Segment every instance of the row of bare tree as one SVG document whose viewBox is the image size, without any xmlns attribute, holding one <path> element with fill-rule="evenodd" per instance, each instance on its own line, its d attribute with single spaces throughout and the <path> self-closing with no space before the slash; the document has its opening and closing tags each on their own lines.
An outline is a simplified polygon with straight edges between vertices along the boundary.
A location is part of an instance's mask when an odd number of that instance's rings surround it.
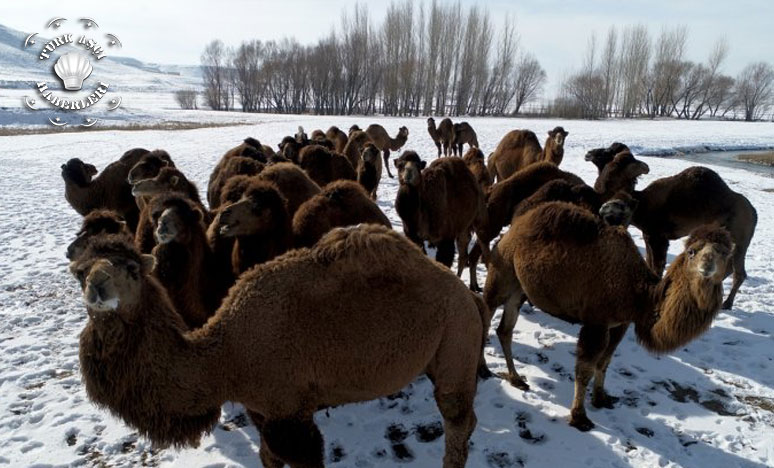
<svg viewBox="0 0 774 468">
<path fill-rule="evenodd" d="M 560 95 L 553 104 L 553 113 L 572 117 L 589 118 L 618 117 L 673 117 L 683 119 L 698 119 L 706 116 L 758 120 L 766 114 L 774 103 L 774 66 L 765 62 L 751 63 L 736 78 L 723 74 L 722 67 L 728 55 L 728 46 L 723 38 L 715 44 L 705 62 L 696 62 L 686 59 L 687 27 L 663 28 L 653 40 L 646 26 L 632 25 L 621 28 L 610 27 L 600 53 L 596 37 L 593 33 L 589 40 L 584 62 L 580 70 L 570 75 L 563 83 Z"/>
<path fill-rule="evenodd" d="M 521 51 L 513 20 L 507 17 L 498 32 L 487 10 L 474 5 L 464 12 L 460 3 L 442 4 L 435 1 L 417 6 L 412 0 L 391 3 L 381 24 L 375 26 L 365 6 L 357 3 L 353 11 L 344 13 L 339 29 L 311 46 L 303 46 L 293 39 L 263 42 L 258 40 L 246 41 L 232 49 L 217 39 L 208 44 L 201 57 L 204 82 L 204 101 L 214 110 L 231 110 L 238 106 L 246 112 L 259 112 L 341 114 L 429 115 L 504 115 L 519 112 L 523 105 L 539 97 L 547 76 L 535 57 Z"/>
</svg>

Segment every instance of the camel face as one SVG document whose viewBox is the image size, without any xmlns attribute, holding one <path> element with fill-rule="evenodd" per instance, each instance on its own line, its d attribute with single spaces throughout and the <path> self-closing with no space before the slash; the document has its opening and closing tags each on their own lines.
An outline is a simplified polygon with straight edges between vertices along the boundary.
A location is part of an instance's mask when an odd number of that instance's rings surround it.
<svg viewBox="0 0 774 468">
<path fill-rule="evenodd" d="M 107 314 L 115 312 L 122 304 L 136 302 L 140 294 L 140 287 L 139 276 L 143 268 L 140 264 L 130 259 L 112 260 L 105 258 L 93 258 L 83 262 L 75 262 L 70 266 L 71 271 L 81 284 L 84 302 L 92 318 L 103 317 Z"/>
<path fill-rule="evenodd" d="M 376 165 L 379 162 L 380 152 L 373 144 L 367 144 L 364 148 L 361 157 L 365 162 Z"/>
<path fill-rule="evenodd" d="M 287 204 L 279 194 L 269 183 L 253 187 L 237 202 L 224 208 L 219 215 L 219 232 L 225 237 L 229 237 L 253 235 L 271 231 L 274 227 L 274 214 L 281 204 Z"/>
<path fill-rule="evenodd" d="M 631 222 L 631 220 L 634 210 L 626 201 L 619 199 L 614 199 L 603 204 L 599 210 L 599 214 L 606 224 L 613 226 L 628 226 Z"/>
<path fill-rule="evenodd" d="M 185 223 L 175 208 L 166 208 L 157 218 L 154 213 L 155 224 L 154 236 L 158 244 L 165 244 L 177 240 L 182 242 L 185 240 L 180 238 L 185 233 Z"/>
<path fill-rule="evenodd" d="M 98 172 L 95 166 L 91 164 L 87 164 L 77 158 L 74 158 L 69 160 L 66 164 L 61 165 L 62 176 L 66 181 L 70 181 L 82 187 L 87 186 L 91 181 L 93 176 Z"/>
<path fill-rule="evenodd" d="M 690 263 L 689 271 L 694 271 L 698 274 L 700 278 L 716 283 L 722 282 L 725 276 L 726 267 L 731 256 L 733 248 L 729 243 L 723 242 L 714 242 L 702 239 L 698 241 L 690 242 L 689 238 L 689 243 L 686 247 L 685 253 L 687 257 L 686 261 Z"/>
<path fill-rule="evenodd" d="M 185 182 L 176 169 L 170 168 L 165 170 L 160 171 L 157 176 L 151 179 L 140 180 L 133 185 L 132 192 L 132 196 L 149 196 L 170 191 L 185 191 Z"/>
<path fill-rule="evenodd" d="M 145 158 L 134 166 L 130 171 L 127 178 L 128 183 L 133 185 L 142 180 L 154 178 L 158 175 L 159 171 L 164 167 L 168 166 L 168 162 L 156 156 L 151 156 Z"/>
<path fill-rule="evenodd" d="M 396 160 L 396 166 L 399 172 L 399 183 L 414 186 L 418 185 L 421 180 L 421 171 L 423 164 L 420 162 L 410 161 L 400 164 Z"/>
</svg>

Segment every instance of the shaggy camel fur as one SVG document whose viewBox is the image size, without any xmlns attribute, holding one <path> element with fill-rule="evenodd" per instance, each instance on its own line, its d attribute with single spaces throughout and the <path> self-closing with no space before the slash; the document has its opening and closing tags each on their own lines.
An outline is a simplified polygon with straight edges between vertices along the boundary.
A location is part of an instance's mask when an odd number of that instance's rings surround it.
<svg viewBox="0 0 774 468">
<path fill-rule="evenodd" d="M 348 139 L 348 135 L 341 130 L 336 126 L 331 126 L 325 133 L 326 138 L 334 143 L 334 148 L 337 153 L 345 154 L 344 149 L 347 143 Z"/>
<path fill-rule="evenodd" d="M 585 432 L 595 426 L 586 415 L 584 401 L 587 386 L 593 376 L 595 381 L 592 402 L 594 406 L 611 408 L 615 400 L 605 392 L 604 383 L 607 367 L 629 324 L 633 322 L 638 339 L 645 348 L 656 353 L 669 352 L 683 346 L 707 330 L 720 307 L 722 299 L 722 283 L 726 264 L 733 248 L 729 234 L 723 228 L 703 227 L 695 230 L 688 239 L 685 251 L 677 258 L 661 281 L 646 264 L 625 228 L 608 226 L 587 210 L 564 202 L 551 202 L 540 205 L 514 220 L 512 227 L 493 249 L 485 289 L 485 299 L 490 310 L 505 304 L 497 334 L 504 351 L 510 383 L 520 388 L 529 388 L 512 363 L 512 333 L 525 297 L 542 310 L 564 320 L 582 323 L 577 346 L 575 392 L 569 424 Z"/>
<path fill-rule="evenodd" d="M 110 209 L 115 211 L 126 220 L 131 230 L 136 228 L 139 216 L 139 210 L 134 198 L 131 193 L 131 187 L 127 181 L 128 173 L 137 162 L 150 151 L 140 148 L 136 148 L 126 152 L 121 158 L 105 167 L 97 177 L 92 179 L 98 172 L 95 166 L 83 162 L 77 158 L 70 159 L 67 163 L 61 166 L 61 174 L 65 184 L 65 198 L 75 211 L 84 216 L 94 210 L 101 209 Z"/>
<path fill-rule="evenodd" d="M 356 173 L 354 168 L 347 158 L 342 155 L 333 152 L 322 146 L 313 144 L 304 147 L 300 153 L 300 165 L 313 181 L 322 187 L 336 180 L 356 180 Z"/>
<path fill-rule="evenodd" d="M 320 194 L 313 197 L 303 204 L 296 213 L 292 220 L 293 239 L 294 247 L 310 247 L 320 240 L 326 233 L 335 228 L 369 223 L 383 225 L 391 229 L 391 224 L 387 217 L 371 199 L 362 187 L 355 182 L 342 180 L 334 182 L 325 187 Z"/>
<path fill-rule="evenodd" d="M 269 261 L 287 251 L 292 245 L 291 219 L 287 210 L 287 201 L 274 183 L 254 178 L 246 187 L 240 200 L 222 208 L 213 224 L 221 236 L 236 238 L 232 251 L 231 264 L 234 275 L 238 276 L 255 265 Z"/>
<path fill-rule="evenodd" d="M 596 148 L 588 151 L 583 159 L 592 163 L 597 167 L 600 175 L 606 164 L 613 160 L 616 155 L 624 151 L 631 152 L 627 145 L 618 142 L 614 142 L 608 148 Z"/>
<path fill-rule="evenodd" d="M 355 131 L 351 132 L 347 142 L 345 145 L 343 154 L 355 169 L 357 167 L 363 150 L 366 144 L 373 144 L 373 143 L 367 133 L 356 129 Z"/>
<path fill-rule="evenodd" d="M 600 196 L 603 201 L 607 201 L 616 194 L 620 192 L 633 193 L 639 176 L 649 173 L 649 166 L 643 162 L 638 160 L 628 151 L 623 151 L 615 156 L 611 162 L 607 164 L 600 173 L 594 184 L 594 189 Z"/>
<path fill-rule="evenodd" d="M 167 151 L 157 149 L 146 154 L 132 167 L 128 174 L 127 179 L 128 183 L 132 185 L 140 180 L 152 178 L 156 176 L 163 167 L 176 167 Z"/>
<path fill-rule="evenodd" d="M 379 150 L 383 152 L 384 166 L 389 177 L 393 179 L 389 166 L 389 157 L 390 151 L 396 151 L 401 149 L 406 142 L 409 135 L 408 128 L 404 126 L 399 129 L 396 138 L 391 138 L 385 129 L 380 124 L 371 124 L 365 131 L 368 135 L 373 143 Z"/>
<path fill-rule="evenodd" d="M 76 234 L 76 238 L 68 246 L 66 252 L 66 256 L 70 261 L 77 259 L 84 252 L 92 238 L 99 236 L 114 234 L 122 237 L 128 242 L 133 242 L 134 233 L 130 231 L 125 221 L 118 214 L 111 210 L 95 210 L 84 216 L 80 230 Z"/>
<path fill-rule="evenodd" d="M 424 240 L 437 247 L 436 260 L 450 268 L 453 262 L 455 250 L 455 240 L 459 255 L 457 274 L 459 277 L 466 266 L 470 266 L 470 288 L 478 289 L 474 264 L 469 265 L 468 248 L 472 231 L 482 224 L 486 211 L 483 194 L 473 175 L 462 160 L 457 158 L 436 159 L 425 169 L 426 164 L 414 151 L 407 151 L 394 161 L 399 174 L 400 185 L 395 204 L 396 209 L 403 222 L 403 227 L 405 235 L 424 250 Z"/>
<path fill-rule="evenodd" d="M 203 214 L 199 206 L 179 193 L 172 192 L 156 196 L 149 203 L 148 214 L 152 223 L 156 244 L 151 253 L 156 258 L 155 275 L 166 289 L 175 308 L 180 314 L 188 327 L 192 329 L 201 327 L 218 307 L 221 298 L 213 288 L 214 282 L 210 280 L 212 256 L 207 243 L 203 222 Z"/>
<path fill-rule="evenodd" d="M 296 141 L 294 137 L 286 136 L 278 145 L 279 150 L 281 155 L 293 163 L 298 164 L 299 162 L 299 153 L 303 146 Z"/>
<path fill-rule="evenodd" d="M 462 468 L 467 460 L 469 438 L 476 424 L 473 404 L 476 390 L 476 368 L 482 345 L 482 316 L 487 315 L 486 306 L 451 273 L 430 260 L 401 235 L 385 227 L 368 225 L 355 228 L 337 229 L 325 236 L 313 249 L 299 249 L 251 270 L 242 276 L 205 327 L 189 333 L 161 285 L 150 275 L 153 257 L 143 256 L 124 243 L 103 243 L 92 246 L 87 260 L 71 264 L 71 272 L 79 279 L 89 318 L 80 336 L 80 368 L 89 399 L 107 409 L 159 446 L 197 446 L 202 435 L 214 429 L 225 401 L 239 402 L 247 408 L 261 435 L 260 457 L 265 467 L 298 466 L 323 467 L 324 440 L 312 417 L 320 409 L 377 398 L 397 392 L 420 374 L 427 374 L 435 387 L 434 396 L 444 422 L 445 445 L 444 468 Z"/>
<path fill-rule="evenodd" d="M 286 199 L 288 212 L 291 219 L 301 205 L 307 200 L 320 193 L 321 189 L 303 170 L 291 163 L 280 163 L 268 167 L 257 176 L 259 179 L 271 182 L 275 184 Z"/>
<path fill-rule="evenodd" d="M 377 200 L 377 192 L 381 177 L 382 167 L 382 162 L 378 148 L 369 142 L 363 149 L 358 162 L 357 171 L 357 181 L 370 195 L 373 200 Z"/>
<path fill-rule="evenodd" d="M 207 199 L 211 209 L 214 209 L 213 201 L 210 197 L 213 192 L 213 186 L 217 178 L 220 184 L 219 189 L 223 186 L 228 177 L 223 178 L 219 175 L 230 159 L 236 157 L 241 157 L 253 159 L 265 165 L 268 161 L 266 154 L 263 150 L 264 145 L 254 138 L 248 137 L 239 145 L 228 150 L 221 158 L 218 162 L 210 175 L 208 182 Z"/>
<path fill-rule="evenodd" d="M 757 224 L 757 212 L 746 197 L 730 189 L 717 173 L 705 167 L 691 167 L 675 175 L 655 180 L 642 191 L 634 191 L 631 196 L 639 202 L 631 223 L 642 231 L 646 247 L 647 264 L 659 275 L 664 271 L 669 241 L 688 235 L 692 230 L 701 225 L 714 223 L 727 229 L 735 245 L 733 256 L 726 270 L 726 276 L 733 274 L 733 283 L 727 299 L 723 303 L 723 309 L 731 309 L 737 292 L 746 278 L 745 257 Z"/>
<path fill-rule="evenodd" d="M 533 131 L 527 130 L 514 130 L 506 134 L 498 145 L 488 162 L 488 166 L 491 176 L 502 182 L 516 172 L 532 164 L 543 161 L 552 163 L 559 166 L 563 158 L 564 151 L 563 146 L 568 133 L 561 127 L 557 127 L 549 132 L 543 149 Z"/>
<path fill-rule="evenodd" d="M 221 204 L 221 191 L 226 182 L 232 177 L 236 175 L 255 175 L 263 171 L 265 164 L 254 159 L 240 156 L 232 156 L 227 159 L 219 170 L 217 175 L 209 184 L 207 197 L 211 211 L 217 209 Z"/>
<path fill-rule="evenodd" d="M 476 133 L 470 125 L 466 122 L 462 122 L 454 124 L 454 135 L 452 145 L 453 154 L 461 156 L 463 155 L 463 146 L 466 142 L 470 148 L 474 147 L 478 148 L 479 146 Z"/>
<path fill-rule="evenodd" d="M 484 194 L 488 193 L 492 184 L 492 180 L 486 165 L 484 154 L 479 148 L 474 146 L 469 148 L 463 157 L 463 160 L 468 168 L 473 174 Z"/>
</svg>

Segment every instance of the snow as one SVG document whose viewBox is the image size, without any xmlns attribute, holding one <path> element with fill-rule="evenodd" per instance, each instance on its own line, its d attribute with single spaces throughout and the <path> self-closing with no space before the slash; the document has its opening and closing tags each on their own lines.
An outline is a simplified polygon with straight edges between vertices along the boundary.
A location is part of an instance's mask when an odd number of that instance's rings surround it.
<svg viewBox="0 0 774 468">
<path fill-rule="evenodd" d="M 223 152 L 249 135 L 273 146 L 301 125 L 308 129 L 380 123 L 392 133 L 403 124 L 411 130 L 407 146 L 429 159 L 436 154 L 422 118 L 381 118 L 254 115 L 206 113 L 208 119 L 249 120 L 251 125 L 176 131 L 101 131 L 0 137 L 0 343 L 0 466 L 138 465 L 185 466 L 258 466 L 258 435 L 238 404 L 225 404 L 221 422 L 196 450 L 157 450 L 119 420 L 89 402 L 80 379 L 77 340 L 87 318 L 77 283 L 68 272 L 65 251 L 81 220 L 65 201 L 59 165 L 74 156 L 103 167 L 131 147 L 166 148 L 181 169 L 204 189 L 210 171 Z M 744 170 L 714 166 L 731 187 L 747 196 L 758 210 L 759 224 L 747 257 L 748 278 L 738 294 L 734 310 L 721 312 L 710 331 L 677 353 L 659 357 L 648 354 L 629 332 L 617 351 L 608 373 L 607 390 L 622 399 L 613 410 L 587 408 L 597 428 L 584 434 L 566 424 L 572 397 L 575 339 L 578 327 L 525 307 L 516 326 L 513 347 L 517 369 L 533 387 L 528 393 L 513 388 L 499 378 L 480 383 L 476 400 L 478 425 L 473 435 L 468 466 L 740 466 L 774 466 L 774 263 L 773 178 Z M 436 431 L 440 420 L 428 380 L 422 376 L 397 396 L 318 412 L 316 418 L 325 438 L 326 463 L 336 467 L 439 466 L 444 441 Z M 532 128 L 540 135 L 559 124 L 569 130 L 563 167 L 593 183 L 597 169 L 582 159 L 587 149 L 620 140 L 644 152 L 700 146 L 719 148 L 774 146 L 774 126 L 769 124 L 625 121 L 601 122 L 470 118 L 487 155 L 505 132 L 514 128 Z M 652 172 L 641 179 L 641 186 L 694 164 L 677 159 L 642 156 Z M 398 183 L 385 177 L 380 186 L 378 202 L 399 232 L 402 226 L 393 206 Z M 498 308 L 486 350 L 488 365 L 496 372 L 505 372 L 505 362 L 494 331 L 501 315 Z M 175 121 L 184 111 L 156 110 Z M 681 252 L 681 241 L 670 245 L 670 255 Z M 630 230 L 638 245 L 643 246 L 638 230 Z M 479 267 L 479 282 L 483 284 L 486 272 Z"/>
</svg>

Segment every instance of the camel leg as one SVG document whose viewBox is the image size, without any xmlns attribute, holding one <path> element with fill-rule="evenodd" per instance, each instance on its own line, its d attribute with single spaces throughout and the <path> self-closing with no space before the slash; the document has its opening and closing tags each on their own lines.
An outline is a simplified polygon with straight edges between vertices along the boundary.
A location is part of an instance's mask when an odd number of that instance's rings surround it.
<svg viewBox="0 0 774 468">
<path fill-rule="evenodd" d="M 513 332 L 514 328 L 519 316 L 521 306 L 527 298 L 523 293 L 517 293 L 510 296 L 506 301 L 503 310 L 502 317 L 497 329 L 497 335 L 503 351 L 508 371 L 507 380 L 515 387 L 524 390 L 529 390 L 529 386 L 524 379 L 516 370 L 513 360 L 512 348 Z"/>
<path fill-rule="evenodd" d="M 569 424 L 584 432 L 594 428 L 594 423 L 587 417 L 585 409 L 585 398 L 588 384 L 595 372 L 597 364 L 607 348 L 610 334 L 607 326 L 589 325 L 583 325 L 581 329 L 577 344 L 577 354 L 575 374 L 575 392 L 571 411 Z"/>
<path fill-rule="evenodd" d="M 249 416 L 258 430 L 261 440 L 259 454 L 262 463 L 265 468 L 281 468 L 285 466 L 284 462 L 274 454 L 268 446 L 265 439 L 262 434 L 265 420 L 259 413 L 250 410 L 246 410 Z"/>
<path fill-rule="evenodd" d="M 387 173 L 390 178 L 394 178 L 390 170 L 389 160 L 390 150 L 386 148 L 383 152 L 384 166 L 386 169 Z"/>
<path fill-rule="evenodd" d="M 437 148 L 438 152 L 437 153 L 437 158 L 439 158 L 440 157 L 442 153 L 442 149 L 441 144 L 440 142 L 435 142 L 435 144 Z"/>
<path fill-rule="evenodd" d="M 323 447 L 323 438 L 311 415 L 292 418 L 273 420 L 268 420 L 263 423 L 262 434 L 262 447 L 264 441 L 277 460 L 281 459 L 292 468 L 324 468 Z"/>
<path fill-rule="evenodd" d="M 592 397 L 592 405 L 597 408 L 605 408 L 612 409 L 614 404 L 620 399 L 609 395 L 604 388 L 606 372 L 614 353 L 624 336 L 628 328 L 628 324 L 609 329 L 609 340 L 608 345 L 602 356 L 597 363 L 594 376 L 594 385 Z"/>
<path fill-rule="evenodd" d="M 666 264 L 667 253 L 669 242 L 665 237 L 657 235 L 652 235 L 644 234 L 644 239 L 646 246 L 646 253 L 648 265 L 660 278 L 663 274 Z"/>
<path fill-rule="evenodd" d="M 436 260 L 446 266 L 451 268 L 454 258 L 455 248 L 453 239 L 442 239 L 437 245 L 436 256 Z"/>
<path fill-rule="evenodd" d="M 733 283 L 727 299 L 723 302 L 722 307 L 724 310 L 728 310 L 732 309 L 735 297 L 741 285 L 747 277 L 745 265 L 746 248 L 742 249 L 737 246 L 732 258 L 733 274 Z"/>
</svg>

